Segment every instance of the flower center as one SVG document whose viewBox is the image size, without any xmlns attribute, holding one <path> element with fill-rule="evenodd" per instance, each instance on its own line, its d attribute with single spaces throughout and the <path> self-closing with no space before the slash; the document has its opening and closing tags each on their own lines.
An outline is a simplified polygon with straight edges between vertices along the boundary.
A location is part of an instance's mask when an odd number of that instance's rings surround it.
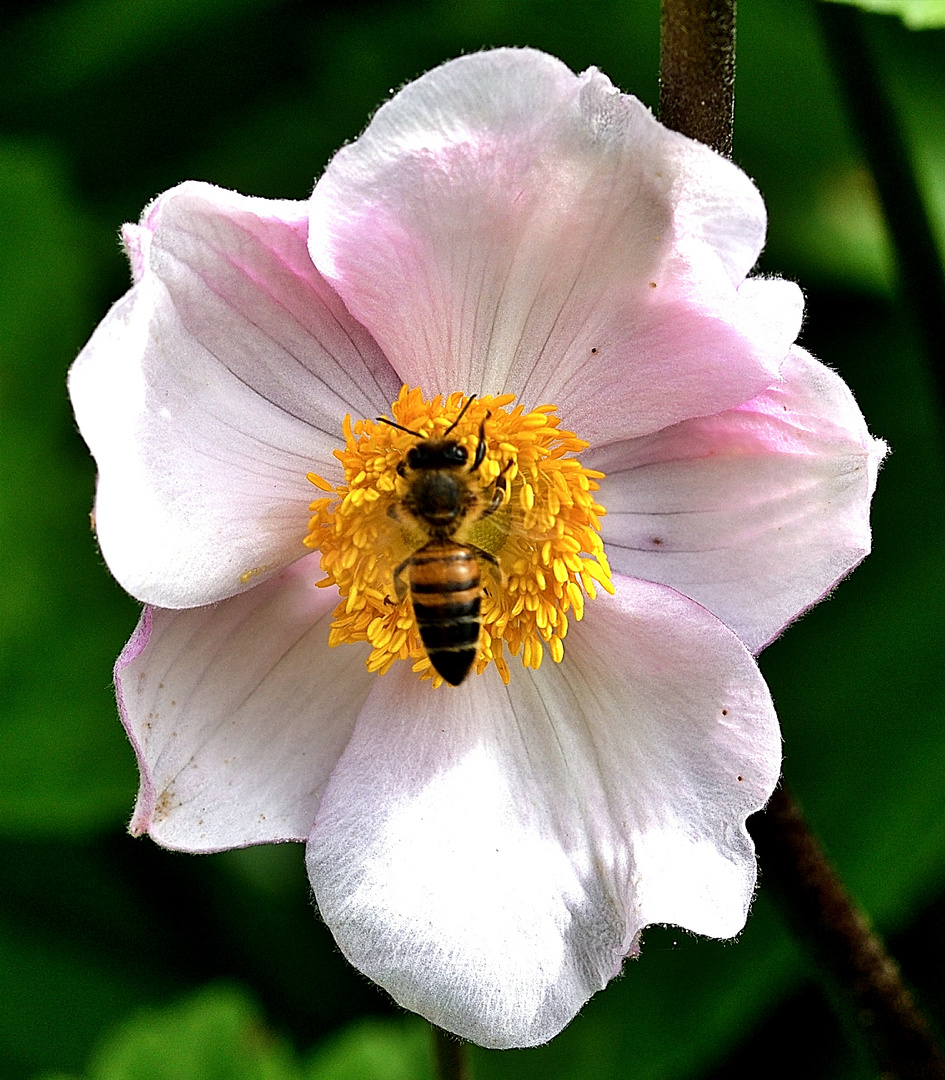
<svg viewBox="0 0 945 1080">
<path fill-rule="evenodd" d="M 560 427 L 554 406 L 542 405 L 528 412 L 509 395 L 468 398 L 458 392 L 426 402 L 419 390 L 403 387 L 392 407 L 392 420 L 344 420 L 345 448 L 334 452 L 344 468 L 344 483 L 334 486 L 313 472 L 307 478 L 328 495 L 315 499 L 305 545 L 321 552 L 322 587 L 337 586 L 342 598 L 334 614 L 329 644 L 367 640 L 372 647 L 367 668 L 384 674 L 397 659 L 411 660 L 420 677 L 457 684 L 472 667 L 479 674 L 493 661 L 504 681 L 510 682 L 504 648 L 537 670 L 547 647 L 554 661 L 561 662 L 569 618 L 583 616 L 584 594 L 594 599 L 597 585 L 614 592 L 599 530 L 604 509 L 593 498 L 602 474 L 584 467 L 575 455 L 589 445 Z"/>
</svg>

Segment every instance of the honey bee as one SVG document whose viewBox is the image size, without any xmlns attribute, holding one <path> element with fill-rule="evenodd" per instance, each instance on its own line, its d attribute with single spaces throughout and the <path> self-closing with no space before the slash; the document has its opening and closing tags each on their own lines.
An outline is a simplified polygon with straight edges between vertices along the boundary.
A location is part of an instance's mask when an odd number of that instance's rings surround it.
<svg viewBox="0 0 945 1080">
<path fill-rule="evenodd" d="M 486 453 L 485 418 L 481 423 L 472 464 L 466 448 L 450 436 L 474 400 L 472 396 L 442 437 L 428 438 L 380 416 L 378 420 L 416 436 L 421 440 L 409 450 L 397 470 L 408 486 L 403 498 L 387 511 L 411 539 L 412 553 L 394 569 L 393 578 L 398 601 L 409 593 L 421 640 L 434 669 L 450 685 L 457 686 L 465 679 L 476 658 L 481 625 L 482 580 L 480 559 L 502 580 L 496 555 L 473 542 L 481 522 L 495 514 L 505 502 L 508 483 L 504 470 L 490 487 L 483 485 L 478 474 Z M 494 534 L 502 536 L 501 525 Z"/>
</svg>

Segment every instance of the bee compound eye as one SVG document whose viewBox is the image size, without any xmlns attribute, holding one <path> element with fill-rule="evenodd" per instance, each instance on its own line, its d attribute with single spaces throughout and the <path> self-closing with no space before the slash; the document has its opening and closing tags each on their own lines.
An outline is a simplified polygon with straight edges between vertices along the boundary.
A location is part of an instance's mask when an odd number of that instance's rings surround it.
<svg viewBox="0 0 945 1080">
<path fill-rule="evenodd" d="M 444 455 L 445 460 L 452 464 L 462 465 L 466 463 L 468 459 L 468 453 L 465 447 L 457 443 L 455 443 L 445 448 Z"/>
</svg>

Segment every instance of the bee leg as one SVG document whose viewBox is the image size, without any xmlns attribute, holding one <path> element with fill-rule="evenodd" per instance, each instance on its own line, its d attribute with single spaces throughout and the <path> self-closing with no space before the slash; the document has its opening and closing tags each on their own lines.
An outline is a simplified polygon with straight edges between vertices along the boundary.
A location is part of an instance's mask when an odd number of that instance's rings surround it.
<svg viewBox="0 0 945 1080">
<path fill-rule="evenodd" d="M 403 573 L 412 559 L 408 557 L 396 567 L 393 573 L 393 580 L 395 592 L 398 602 L 402 602 L 407 593 L 408 585 Z"/>
<path fill-rule="evenodd" d="M 502 586 L 505 584 L 506 580 L 505 576 L 496 557 L 483 549 L 470 545 L 478 558 L 487 565 L 487 571 L 489 575 L 497 585 Z"/>
<path fill-rule="evenodd" d="M 471 547 L 476 556 L 494 567 L 498 567 L 499 563 L 495 556 L 483 549 L 472 545 L 466 545 Z"/>
<path fill-rule="evenodd" d="M 482 513 L 484 517 L 492 515 L 500 509 L 504 502 L 507 486 L 503 481 L 501 484 L 497 481 L 496 486 L 490 506 Z"/>
<path fill-rule="evenodd" d="M 508 490 L 508 480 L 505 474 L 513 462 L 509 461 L 500 473 L 495 482 L 493 495 L 491 503 L 482 513 L 482 517 L 487 517 L 499 510 L 503 504 Z"/>
<path fill-rule="evenodd" d="M 490 411 L 482 421 L 479 428 L 478 439 L 473 462 L 469 469 L 469 472 L 476 472 L 482 464 L 486 453 L 487 447 L 485 436 L 485 422 L 492 417 Z"/>
</svg>

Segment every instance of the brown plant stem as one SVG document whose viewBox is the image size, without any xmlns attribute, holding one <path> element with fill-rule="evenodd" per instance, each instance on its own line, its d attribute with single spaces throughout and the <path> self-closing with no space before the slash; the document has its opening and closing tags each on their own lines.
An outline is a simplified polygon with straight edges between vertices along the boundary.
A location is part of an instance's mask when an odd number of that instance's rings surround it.
<svg viewBox="0 0 945 1080">
<path fill-rule="evenodd" d="M 790 925 L 805 944 L 819 971 L 828 976 L 834 995 L 840 997 L 867 1046 L 884 1080 L 944 1080 L 945 1062 L 933 1040 L 927 1024 L 903 982 L 899 968 L 861 910 L 854 903 L 790 792 L 783 786 L 776 791 L 764 812 L 751 818 L 750 829 L 760 856 L 763 885 L 772 884 Z"/>
<path fill-rule="evenodd" d="M 430 1024 L 434 1045 L 438 1080 L 471 1080 L 471 1075 L 465 1043 L 457 1037 L 446 1032 L 435 1025 Z"/>
<path fill-rule="evenodd" d="M 734 106 L 735 50 L 735 0 L 663 0 L 661 30 L 660 95 L 659 111 L 661 121 L 669 127 L 705 143 L 727 157 L 731 157 Z"/>
</svg>

